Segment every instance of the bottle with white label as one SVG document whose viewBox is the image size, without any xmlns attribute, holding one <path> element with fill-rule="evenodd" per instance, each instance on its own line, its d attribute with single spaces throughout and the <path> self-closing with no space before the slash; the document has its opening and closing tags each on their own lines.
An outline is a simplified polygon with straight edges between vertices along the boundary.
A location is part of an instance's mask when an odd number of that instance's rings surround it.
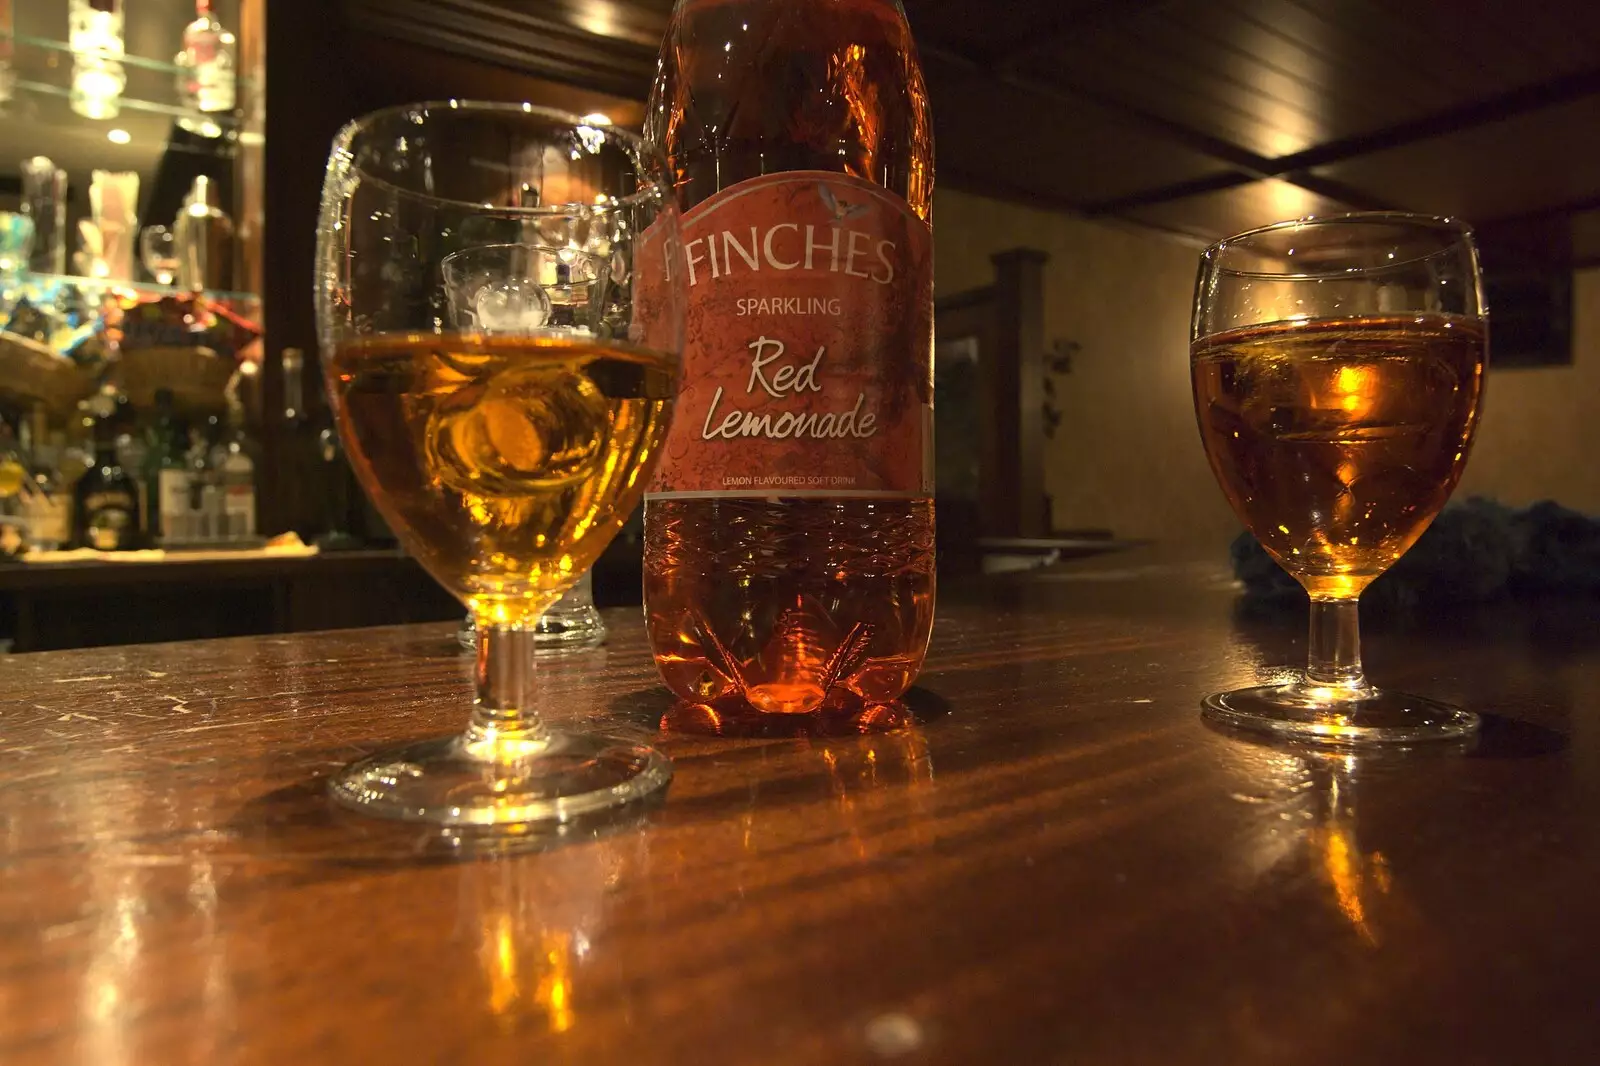
<svg viewBox="0 0 1600 1066">
<path fill-rule="evenodd" d="M 236 399 L 230 398 L 225 432 L 211 454 L 211 467 L 217 473 L 222 495 L 222 515 L 218 537 L 231 542 L 247 541 L 255 537 L 256 531 L 255 465 L 252 445 L 246 432 L 243 405 Z"/>
<path fill-rule="evenodd" d="M 23 496 L 23 517 L 27 520 L 29 549 L 33 551 L 54 551 L 66 544 L 71 536 L 69 496 L 60 471 L 60 449 L 49 431 L 47 411 L 41 403 L 33 408 L 29 420 L 23 427 L 22 444 L 31 483 L 30 491 Z"/>
<path fill-rule="evenodd" d="M 146 513 L 150 521 L 152 539 L 159 545 L 175 545 L 194 541 L 195 535 L 191 503 L 191 474 L 185 461 L 183 429 L 174 412 L 174 397 L 169 389 L 157 389 L 155 395 L 155 414 L 148 437 L 144 467 L 148 498 Z"/>
<path fill-rule="evenodd" d="M 645 599 L 652 650 L 665 682 L 682 699 L 712 709 L 708 723 L 738 716 L 824 713 L 853 716 L 865 727 L 899 719 L 878 709 L 899 699 L 920 670 L 932 624 L 935 582 L 932 465 L 932 135 L 923 77 L 899 0 L 677 0 L 663 47 L 646 119 L 646 137 L 666 156 L 684 217 L 680 265 L 689 280 L 688 341 L 674 422 L 646 506 Z"/>
<path fill-rule="evenodd" d="M 213 12 L 211 0 L 196 0 L 196 19 L 186 26 L 183 35 L 183 49 L 176 57 L 179 94 L 185 111 L 178 121 L 184 128 L 211 137 L 220 136 L 222 131 L 214 116 L 234 111 L 236 104 L 236 64 L 237 43 L 235 35 L 220 23 Z"/>
</svg>

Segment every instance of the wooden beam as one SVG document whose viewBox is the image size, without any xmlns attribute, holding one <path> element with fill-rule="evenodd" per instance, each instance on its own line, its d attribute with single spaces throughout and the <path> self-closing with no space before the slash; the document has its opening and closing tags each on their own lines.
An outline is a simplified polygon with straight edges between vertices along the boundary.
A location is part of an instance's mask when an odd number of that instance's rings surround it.
<svg viewBox="0 0 1600 1066">
<path fill-rule="evenodd" d="M 1282 180 L 1311 192 L 1361 208 L 1381 209 L 1396 206 L 1346 184 L 1311 172 L 1314 168 L 1325 167 L 1357 157 L 1455 133 L 1600 93 L 1600 67 L 1509 92 L 1361 135 L 1335 140 L 1295 153 L 1260 162 L 1259 166 L 1238 168 L 1230 175 L 1218 175 L 1151 188 L 1122 197 L 1081 206 L 1086 215 L 1115 214 L 1266 178 Z"/>
<path fill-rule="evenodd" d="M 1332 141 L 1274 160 L 1273 164 L 1280 174 L 1325 166 L 1361 156 L 1463 131 L 1600 93 L 1600 66 L 1521 88 L 1462 106 L 1451 108 L 1369 133 Z"/>
</svg>

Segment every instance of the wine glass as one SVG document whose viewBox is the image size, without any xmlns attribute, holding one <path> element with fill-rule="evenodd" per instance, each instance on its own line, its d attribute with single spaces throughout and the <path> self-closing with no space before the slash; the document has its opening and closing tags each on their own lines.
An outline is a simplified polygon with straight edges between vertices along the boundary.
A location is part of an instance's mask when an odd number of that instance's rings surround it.
<svg viewBox="0 0 1600 1066">
<path fill-rule="evenodd" d="M 1477 728 L 1477 716 L 1446 703 L 1376 688 L 1362 674 L 1357 601 L 1364 588 L 1404 554 L 1431 523 L 1460 478 L 1479 416 L 1487 354 L 1487 320 L 1477 254 L 1470 229 L 1458 220 L 1392 213 L 1371 213 L 1284 222 L 1215 243 L 1202 257 L 1193 312 L 1191 366 L 1199 429 L 1213 470 L 1233 509 L 1277 562 L 1306 588 L 1311 600 L 1308 666 L 1296 681 L 1211 695 L 1203 703 L 1204 714 L 1226 724 L 1309 740 L 1337 743 L 1403 742 L 1463 736 Z"/>
<path fill-rule="evenodd" d="M 593 599 L 592 570 L 585 572 L 569 590 L 542 615 L 535 628 L 535 653 L 545 657 L 592 650 L 602 645 L 607 638 L 607 627 Z M 475 651 L 477 644 L 476 621 L 469 611 L 457 632 L 458 643 L 464 650 Z"/>
<path fill-rule="evenodd" d="M 466 732 L 375 755 L 346 768 L 330 782 L 335 800 L 366 812 L 449 825 L 557 823 L 651 795 L 670 781 L 670 761 L 647 745 L 548 728 L 535 711 L 534 640 L 538 618 L 589 568 L 635 508 L 659 454 L 676 390 L 685 298 L 681 274 L 668 272 L 667 248 L 676 247 L 678 218 L 660 182 L 665 168 L 635 137 L 604 124 L 530 106 L 449 101 L 408 105 L 377 112 L 347 126 L 335 140 L 324 189 L 318 239 L 318 318 L 325 371 L 341 437 L 359 481 L 409 552 L 472 612 L 478 631 L 475 701 Z M 453 265 L 484 260 L 493 246 L 498 265 L 463 294 Z M 470 297 L 469 315 L 455 302 Z"/>
</svg>

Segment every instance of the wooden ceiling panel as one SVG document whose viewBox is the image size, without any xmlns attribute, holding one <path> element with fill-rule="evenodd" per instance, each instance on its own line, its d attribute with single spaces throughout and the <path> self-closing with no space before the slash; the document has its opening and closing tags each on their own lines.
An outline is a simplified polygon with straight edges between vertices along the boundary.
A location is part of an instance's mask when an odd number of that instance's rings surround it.
<svg viewBox="0 0 1600 1066">
<path fill-rule="evenodd" d="M 1283 0 L 1174 0 L 1060 43 L 1048 53 L 1033 53 L 1024 68 L 1029 75 L 1068 86 L 1084 86 L 1237 144 L 1267 158 L 1294 154 L 1326 141 L 1352 137 L 1600 64 L 1600 4 L 1583 5 L 1571 18 L 1539 19 L 1505 14 L 1515 5 L 1437 1 L 1400 6 L 1365 0 L 1296 3 Z M 1483 17 L 1464 17 L 1468 6 Z"/>
<path fill-rule="evenodd" d="M 1044 46 L 1121 20 L 1131 13 L 1159 5 L 1159 0 L 903 0 L 907 16 L 916 37 L 959 50 L 975 60 L 988 64 L 998 63 L 1016 51 Z"/>
<path fill-rule="evenodd" d="M 1263 225 L 1309 215 L 1325 215 L 1346 213 L 1354 209 L 1349 204 L 1317 195 L 1290 183 L 1279 180 L 1264 180 L 1225 190 L 1170 201 L 1129 212 L 1125 217 L 1145 225 L 1211 241 Z"/>
<path fill-rule="evenodd" d="M 1600 123 L 1600 0 L 1556 4 L 1527 0 L 986 0 L 903 0 L 923 57 L 933 101 L 941 181 L 959 187 L 1210 239 L 1286 216 L 1390 205 L 1491 219 L 1546 210 L 1557 204 L 1600 205 L 1600 149 L 1592 149 L 1586 133 Z M 350 32 L 386 37 L 618 97 L 642 95 L 673 0 L 339 0 Z"/>
<path fill-rule="evenodd" d="M 1059 207 L 1075 206 L 1113 196 L 1124 190 L 1130 172 L 1154 182 L 1185 181 L 1217 171 L 1214 159 L 1139 130 L 1118 117 L 1084 102 L 1069 106 L 1026 89 L 990 81 L 981 74 L 934 61 L 927 64 L 926 74 L 933 103 L 939 178 L 967 188 L 984 187 Z M 961 106 L 962 101 L 978 101 L 978 106 Z"/>
<path fill-rule="evenodd" d="M 1045 83 L 1092 91 L 1225 140 L 1266 158 L 1293 151 L 1317 141 L 1311 131 L 1316 121 L 1288 99 L 1254 88 L 1246 71 L 1211 69 L 1208 57 L 1197 56 L 1190 42 L 1166 23 L 1141 20 L 1100 36 L 1102 47 L 1078 47 L 1068 61 L 1040 56 L 1029 61 L 1022 70 Z"/>
<path fill-rule="evenodd" d="M 1600 97 L 1590 96 L 1578 101 L 1355 158 L 1314 172 L 1363 189 L 1380 190 L 1399 207 L 1482 220 L 1540 211 L 1591 199 L 1600 193 L 1600 154 L 1585 133 L 1600 127 Z"/>
</svg>

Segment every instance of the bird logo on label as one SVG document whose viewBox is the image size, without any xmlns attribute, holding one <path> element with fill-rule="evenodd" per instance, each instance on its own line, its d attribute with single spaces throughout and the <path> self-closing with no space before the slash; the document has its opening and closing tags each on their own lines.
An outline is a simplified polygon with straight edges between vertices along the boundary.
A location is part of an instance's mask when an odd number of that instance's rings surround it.
<svg viewBox="0 0 1600 1066">
<path fill-rule="evenodd" d="M 866 203 L 853 203 L 839 200 L 834 194 L 831 188 L 825 184 L 819 183 L 817 187 L 821 199 L 833 217 L 832 221 L 837 224 L 866 212 L 870 205 Z"/>
</svg>

